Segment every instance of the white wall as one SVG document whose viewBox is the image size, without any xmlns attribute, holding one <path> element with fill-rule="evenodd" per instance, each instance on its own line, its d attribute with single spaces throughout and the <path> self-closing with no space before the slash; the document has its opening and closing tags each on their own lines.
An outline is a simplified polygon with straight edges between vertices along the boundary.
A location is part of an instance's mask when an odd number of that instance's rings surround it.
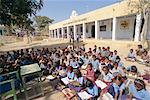
<svg viewBox="0 0 150 100">
<path fill-rule="evenodd" d="M 99 21 L 98 36 L 98 39 L 111 39 L 112 36 L 111 25 L 112 20 L 110 19 L 107 20 Z M 104 26 L 102 25 L 106 25 L 106 31 L 100 31 L 100 26 Z"/>
<path fill-rule="evenodd" d="M 148 28 L 148 33 L 147 37 L 150 41 L 150 15 L 149 17 Z"/>
<path fill-rule="evenodd" d="M 85 37 L 87 38 L 92 37 L 91 34 L 91 29 L 92 25 L 96 24 L 94 23 L 90 23 L 86 24 L 86 30 L 87 30 L 89 31 L 85 33 Z"/>
<path fill-rule="evenodd" d="M 135 16 L 131 16 L 129 17 L 125 17 L 117 18 L 117 23 L 116 36 L 116 40 L 119 39 L 125 39 L 132 40 L 133 38 L 134 28 Z M 120 22 L 120 21 L 124 21 L 122 20 L 128 20 L 129 21 L 129 25 L 128 29 L 121 29 Z"/>
</svg>

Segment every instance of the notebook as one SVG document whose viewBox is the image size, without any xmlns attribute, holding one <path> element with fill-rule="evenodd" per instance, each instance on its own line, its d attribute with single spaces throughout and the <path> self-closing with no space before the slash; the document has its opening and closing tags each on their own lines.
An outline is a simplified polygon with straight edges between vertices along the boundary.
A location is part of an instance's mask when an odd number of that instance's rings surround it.
<svg viewBox="0 0 150 100">
<path fill-rule="evenodd" d="M 69 80 L 69 78 L 67 77 L 63 78 L 60 80 L 64 82 L 63 83 L 67 85 L 68 84 L 74 80 Z"/>
<path fill-rule="evenodd" d="M 92 97 L 93 97 L 93 96 L 89 94 L 85 91 L 83 92 L 79 92 L 78 95 L 82 100 L 88 99 Z"/>
<path fill-rule="evenodd" d="M 102 89 L 106 88 L 107 86 L 105 83 L 100 80 L 96 80 L 95 82 L 97 86 L 101 88 Z"/>
<path fill-rule="evenodd" d="M 71 98 L 75 96 L 75 92 L 69 89 L 70 88 L 66 88 L 62 90 L 62 93 L 70 100 L 71 100 Z"/>
<path fill-rule="evenodd" d="M 109 93 L 108 92 L 104 94 L 102 98 L 102 100 L 114 100 L 113 96 Z"/>
</svg>

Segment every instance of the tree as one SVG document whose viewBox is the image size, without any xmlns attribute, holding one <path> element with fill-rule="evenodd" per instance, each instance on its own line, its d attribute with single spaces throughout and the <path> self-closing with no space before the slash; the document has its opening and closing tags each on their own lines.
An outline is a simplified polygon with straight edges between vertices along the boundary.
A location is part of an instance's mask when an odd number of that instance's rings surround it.
<svg viewBox="0 0 150 100">
<path fill-rule="evenodd" d="M 0 24 L 10 27 L 13 25 L 17 25 L 21 28 L 25 28 L 26 27 L 26 23 L 27 23 L 31 16 L 36 16 L 34 15 L 38 12 L 37 11 L 41 9 L 43 5 L 43 0 L 0 0 Z"/>
<path fill-rule="evenodd" d="M 49 24 L 50 23 L 51 23 L 55 20 L 48 18 L 50 17 L 42 16 L 36 16 L 32 19 L 34 19 L 36 25 L 40 31 L 44 30 Z"/>
<path fill-rule="evenodd" d="M 129 1 L 128 4 L 129 7 L 131 12 L 134 10 L 138 11 L 137 12 L 137 13 L 142 14 L 144 19 L 144 23 L 141 34 L 141 39 L 142 45 L 146 45 L 149 50 L 150 46 L 148 39 L 147 40 L 148 28 L 149 17 L 150 11 L 150 0 L 127 0 Z"/>
</svg>

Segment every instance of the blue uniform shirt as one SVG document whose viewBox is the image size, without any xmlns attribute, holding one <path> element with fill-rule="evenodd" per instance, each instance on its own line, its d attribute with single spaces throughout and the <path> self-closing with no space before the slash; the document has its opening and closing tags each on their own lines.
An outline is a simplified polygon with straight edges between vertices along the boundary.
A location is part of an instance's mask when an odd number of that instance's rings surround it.
<svg viewBox="0 0 150 100">
<path fill-rule="evenodd" d="M 122 82 L 121 86 L 119 86 L 115 83 L 113 83 L 114 91 L 114 92 L 119 94 L 120 92 L 120 90 L 124 90 L 125 88 L 125 84 L 123 83 Z"/>
<path fill-rule="evenodd" d="M 69 71 L 67 74 L 67 76 L 68 78 L 72 80 L 73 80 L 74 76 L 74 72 L 70 73 Z"/>
<path fill-rule="evenodd" d="M 72 66 L 74 68 L 78 68 L 79 66 L 78 62 L 76 61 L 72 61 L 70 62 L 70 66 Z"/>
<path fill-rule="evenodd" d="M 98 96 L 98 89 L 96 85 L 95 85 L 91 88 L 87 87 L 87 92 L 93 96 Z"/>
<path fill-rule="evenodd" d="M 135 84 L 130 84 L 129 87 L 129 91 L 133 96 L 134 97 L 141 100 L 149 100 L 150 98 L 150 94 L 147 90 L 143 89 L 139 91 L 137 91 L 134 85 Z"/>
<path fill-rule="evenodd" d="M 94 61 L 93 59 L 91 62 L 94 69 L 94 70 L 98 70 L 99 68 L 99 61 L 97 60 Z"/>
<path fill-rule="evenodd" d="M 103 80 L 106 82 L 111 82 L 113 77 L 113 76 L 110 72 L 107 74 L 105 74 L 102 70 Z"/>
<path fill-rule="evenodd" d="M 74 80 L 80 83 L 80 85 L 83 85 L 84 79 L 83 77 L 78 77 L 80 78 L 75 77 Z"/>
</svg>

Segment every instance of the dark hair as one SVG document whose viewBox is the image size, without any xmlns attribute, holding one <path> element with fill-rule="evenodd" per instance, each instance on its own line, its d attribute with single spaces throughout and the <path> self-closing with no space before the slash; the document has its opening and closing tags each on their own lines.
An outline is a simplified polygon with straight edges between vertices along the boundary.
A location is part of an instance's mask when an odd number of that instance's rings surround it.
<svg viewBox="0 0 150 100">
<path fill-rule="evenodd" d="M 120 60 L 120 57 L 118 56 L 115 58 Z"/>
<path fill-rule="evenodd" d="M 62 67 L 65 68 L 66 68 L 66 64 L 64 63 L 62 63 Z"/>
<path fill-rule="evenodd" d="M 92 64 L 91 63 L 87 64 L 91 66 L 89 67 L 92 67 Z"/>
<path fill-rule="evenodd" d="M 108 49 L 110 49 L 109 45 L 107 48 Z"/>
<path fill-rule="evenodd" d="M 144 81 L 140 79 L 135 79 L 134 82 L 135 85 L 139 84 L 139 85 L 143 87 L 141 88 L 146 90 L 146 87 Z"/>
<path fill-rule="evenodd" d="M 106 69 L 108 72 L 109 70 L 108 66 L 105 66 L 101 69 Z"/>
<path fill-rule="evenodd" d="M 142 48 L 142 45 L 138 45 L 138 47 Z"/>
<path fill-rule="evenodd" d="M 106 59 L 109 60 L 109 57 L 105 57 L 105 61 Z"/>
<path fill-rule="evenodd" d="M 96 55 L 94 55 L 92 56 L 96 58 Z"/>
<path fill-rule="evenodd" d="M 87 79 L 86 86 L 88 87 L 92 87 L 93 86 L 93 82 L 91 80 Z"/>
<path fill-rule="evenodd" d="M 144 53 L 148 54 L 148 51 L 144 50 Z"/>
<path fill-rule="evenodd" d="M 130 49 L 130 51 L 133 51 L 133 49 Z"/>
<path fill-rule="evenodd" d="M 119 81 L 122 83 L 123 81 L 123 79 L 121 75 L 116 75 L 113 80 L 114 81 L 118 80 Z"/>
<path fill-rule="evenodd" d="M 137 73 L 137 67 L 133 65 L 132 67 L 131 65 L 131 70 L 129 71 L 136 73 Z"/>
<path fill-rule="evenodd" d="M 77 78 L 81 77 L 82 75 L 80 71 L 81 70 L 76 70 L 75 75 L 76 73 Z"/>
<path fill-rule="evenodd" d="M 68 71 L 71 70 L 69 71 L 73 72 L 73 67 L 71 66 L 69 68 L 68 66 Z"/>
<path fill-rule="evenodd" d="M 118 63 L 116 62 L 115 61 L 113 65 L 117 64 L 118 67 Z"/>
<path fill-rule="evenodd" d="M 114 50 L 114 52 L 117 52 L 117 50 Z"/>
</svg>

